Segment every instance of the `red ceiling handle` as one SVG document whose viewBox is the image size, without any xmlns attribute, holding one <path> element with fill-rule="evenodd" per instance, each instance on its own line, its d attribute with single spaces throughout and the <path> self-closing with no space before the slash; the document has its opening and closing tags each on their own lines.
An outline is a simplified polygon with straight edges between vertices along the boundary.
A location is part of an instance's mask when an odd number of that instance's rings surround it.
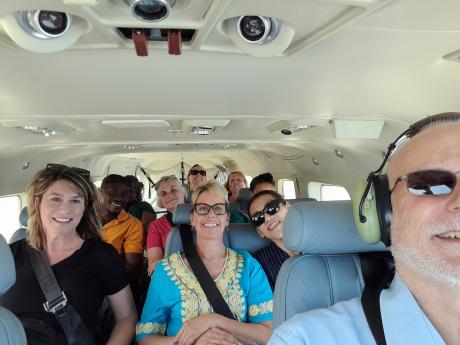
<svg viewBox="0 0 460 345">
<path fill-rule="evenodd" d="M 148 56 L 148 41 L 147 41 L 145 33 L 143 29 L 133 29 L 132 32 L 132 40 L 133 40 L 137 56 Z"/>
<path fill-rule="evenodd" d="M 182 46 L 181 31 L 179 30 L 171 29 L 169 30 L 168 31 L 168 51 L 170 55 L 180 55 L 182 51 Z"/>
</svg>

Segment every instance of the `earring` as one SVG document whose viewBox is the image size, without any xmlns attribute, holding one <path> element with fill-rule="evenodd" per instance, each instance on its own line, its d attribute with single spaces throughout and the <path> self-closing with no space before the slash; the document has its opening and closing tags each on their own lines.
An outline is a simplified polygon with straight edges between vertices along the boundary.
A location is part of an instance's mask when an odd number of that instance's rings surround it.
<svg viewBox="0 0 460 345">
<path fill-rule="evenodd" d="M 226 231 L 229 231 L 229 227 L 228 224 L 225 228 Z"/>
</svg>

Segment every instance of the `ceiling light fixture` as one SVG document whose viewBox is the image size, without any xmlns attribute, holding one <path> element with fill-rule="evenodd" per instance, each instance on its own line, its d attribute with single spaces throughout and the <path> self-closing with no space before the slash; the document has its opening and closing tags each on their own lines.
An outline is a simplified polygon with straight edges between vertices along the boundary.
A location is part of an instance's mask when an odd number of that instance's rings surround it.
<svg viewBox="0 0 460 345">
<path fill-rule="evenodd" d="M 182 132 L 182 130 L 180 129 L 169 129 L 166 131 L 170 134 L 174 135 L 181 134 Z"/>
<path fill-rule="evenodd" d="M 190 134 L 201 135 L 209 135 L 214 134 L 215 130 L 215 127 L 213 126 L 195 126 L 191 128 L 190 133 Z"/>
<path fill-rule="evenodd" d="M 42 127 L 35 125 L 26 125 L 22 126 L 18 126 L 14 128 L 16 128 L 37 135 L 42 135 L 46 137 L 48 137 L 56 135 L 57 133 L 55 129 L 46 127 Z"/>
</svg>

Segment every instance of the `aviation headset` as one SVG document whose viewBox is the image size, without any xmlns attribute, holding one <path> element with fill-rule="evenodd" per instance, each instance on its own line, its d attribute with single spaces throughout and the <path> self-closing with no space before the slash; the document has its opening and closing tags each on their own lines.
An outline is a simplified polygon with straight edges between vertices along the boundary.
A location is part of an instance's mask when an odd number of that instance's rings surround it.
<svg viewBox="0 0 460 345">
<path fill-rule="evenodd" d="M 404 140 L 409 140 L 428 126 L 432 124 L 441 123 L 456 122 L 460 121 L 460 113 L 441 113 L 423 119 L 413 124 L 405 131 L 396 138 L 389 146 L 383 160 L 378 169 L 369 173 L 367 180 L 359 182 L 355 189 L 353 200 L 353 209 L 355 221 L 361 238 L 367 243 L 374 244 L 381 241 L 387 246 L 391 244 L 390 233 L 392 215 L 391 194 L 387 175 L 381 173 L 387 161 L 396 148 L 399 143 Z"/>
</svg>

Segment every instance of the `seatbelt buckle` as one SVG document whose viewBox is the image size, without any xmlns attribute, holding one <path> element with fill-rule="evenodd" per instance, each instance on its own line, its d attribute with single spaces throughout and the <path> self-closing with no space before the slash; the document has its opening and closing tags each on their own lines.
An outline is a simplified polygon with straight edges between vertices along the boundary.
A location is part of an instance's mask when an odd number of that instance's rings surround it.
<svg viewBox="0 0 460 345">
<path fill-rule="evenodd" d="M 47 301 L 43 303 L 43 304 L 45 311 L 55 314 L 66 306 L 68 300 L 64 292 L 62 290 L 61 296 L 60 296 L 56 299 L 50 303 Z"/>
</svg>

